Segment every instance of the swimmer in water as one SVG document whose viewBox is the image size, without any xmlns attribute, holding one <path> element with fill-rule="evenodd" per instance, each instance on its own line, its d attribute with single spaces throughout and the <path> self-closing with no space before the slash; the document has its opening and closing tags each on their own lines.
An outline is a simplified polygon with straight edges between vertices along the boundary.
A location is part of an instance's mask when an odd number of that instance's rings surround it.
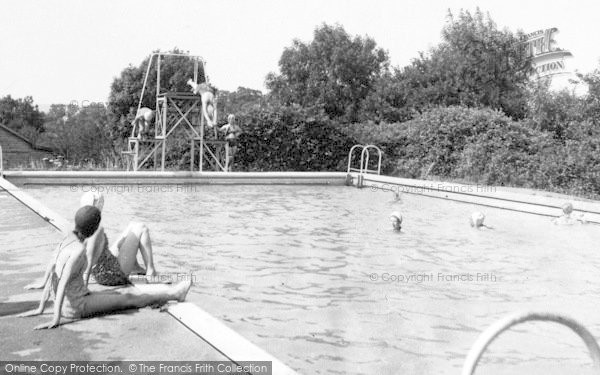
<svg viewBox="0 0 600 375">
<path fill-rule="evenodd" d="M 99 209 L 93 206 L 84 206 L 79 209 L 75 216 L 75 228 L 58 246 L 50 268 L 51 272 L 44 281 L 44 290 L 38 309 L 18 315 L 22 317 L 42 315 L 52 290 L 54 296 L 53 317 L 51 321 L 38 325 L 34 329 L 41 329 L 54 328 L 65 322 L 77 320 L 103 314 L 134 308 L 139 308 L 156 304 L 163 304 L 172 300 L 183 302 L 192 284 L 192 278 L 174 285 L 157 284 L 147 285 L 128 286 L 118 290 L 94 291 L 89 291 L 84 281 L 84 273 L 86 269 L 86 247 L 85 242 L 98 230 L 101 219 L 101 214 Z"/>
<path fill-rule="evenodd" d="M 477 229 L 493 229 L 493 228 L 484 224 L 485 216 L 482 212 L 476 211 L 471 214 L 470 219 L 470 223 L 471 227 L 473 227 Z"/>
<path fill-rule="evenodd" d="M 390 220 L 392 224 L 394 231 L 401 231 L 402 220 L 402 216 L 401 215 L 398 211 L 394 211 L 390 216 Z"/>
<path fill-rule="evenodd" d="M 583 213 L 577 216 L 573 215 L 573 207 L 572 203 L 568 202 L 561 206 L 563 214 L 560 216 L 553 219 L 552 222 L 557 225 L 567 225 L 584 224 L 588 222 L 583 218 Z"/>
</svg>

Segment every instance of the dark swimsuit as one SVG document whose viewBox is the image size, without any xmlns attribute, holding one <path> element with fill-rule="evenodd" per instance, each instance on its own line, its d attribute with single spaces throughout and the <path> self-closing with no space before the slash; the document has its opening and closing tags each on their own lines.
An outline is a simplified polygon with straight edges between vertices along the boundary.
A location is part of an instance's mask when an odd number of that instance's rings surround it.
<svg viewBox="0 0 600 375">
<path fill-rule="evenodd" d="M 92 275 L 98 284 L 109 286 L 130 285 L 131 283 L 128 278 L 123 272 L 117 259 L 110 251 L 108 247 L 108 240 L 105 234 L 105 240 L 103 250 L 91 271 Z"/>
<path fill-rule="evenodd" d="M 239 130 L 234 128 L 233 130 L 231 126 L 230 126 L 227 131 L 225 135 L 225 138 L 228 143 L 229 147 L 237 147 L 238 145 L 238 136 Z M 233 135 L 233 137 L 228 137 L 229 135 Z"/>
</svg>

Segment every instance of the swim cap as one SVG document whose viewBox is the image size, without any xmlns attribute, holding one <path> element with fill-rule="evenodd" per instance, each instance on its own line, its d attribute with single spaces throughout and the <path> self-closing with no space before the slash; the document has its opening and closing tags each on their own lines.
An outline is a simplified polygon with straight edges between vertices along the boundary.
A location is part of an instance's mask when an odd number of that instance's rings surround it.
<svg viewBox="0 0 600 375">
<path fill-rule="evenodd" d="M 98 208 L 98 210 L 102 211 L 104 203 L 104 198 L 102 193 L 88 191 L 90 192 L 87 192 L 81 197 L 80 202 L 80 207 L 87 206 L 93 206 L 97 208 Z"/>
<path fill-rule="evenodd" d="M 393 220 L 397 220 L 401 223 L 402 222 L 402 218 L 401 214 L 397 211 L 395 211 L 390 215 L 390 219 Z"/>
<path fill-rule="evenodd" d="M 571 214 L 573 211 L 573 207 L 572 203 L 568 202 L 561 206 L 563 213 L 567 215 Z"/>
<path fill-rule="evenodd" d="M 85 238 L 89 237 L 98 229 L 101 218 L 101 214 L 99 209 L 93 206 L 87 205 L 82 207 L 76 212 L 75 219 L 75 231 L 82 235 Z"/>
<path fill-rule="evenodd" d="M 472 227 L 476 227 L 477 228 L 482 226 L 485 219 L 485 215 L 483 213 L 479 212 L 473 212 L 470 218 L 470 223 Z"/>
</svg>

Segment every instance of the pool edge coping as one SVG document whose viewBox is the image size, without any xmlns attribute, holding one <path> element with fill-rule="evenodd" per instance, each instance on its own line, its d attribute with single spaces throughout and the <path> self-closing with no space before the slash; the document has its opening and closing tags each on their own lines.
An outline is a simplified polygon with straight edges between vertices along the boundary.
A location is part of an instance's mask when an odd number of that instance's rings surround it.
<svg viewBox="0 0 600 375">
<path fill-rule="evenodd" d="M 560 205 L 572 201 L 575 214 L 584 214 L 587 221 L 596 224 L 600 224 L 600 201 L 596 201 L 572 196 L 550 196 L 551 192 L 531 190 L 526 190 L 519 192 L 503 191 L 501 187 L 440 181 L 413 179 L 367 173 L 345 172 L 288 172 L 284 171 L 268 172 L 206 172 L 172 171 L 164 172 L 150 171 L 5 171 L 5 179 L 27 185 L 66 185 L 123 184 L 159 184 L 238 185 L 332 185 L 338 186 L 349 185 L 428 196 L 478 205 L 498 208 L 550 217 L 558 217 L 561 213 Z"/>
<path fill-rule="evenodd" d="M 358 187 L 385 191 L 420 195 L 472 204 L 479 206 L 485 206 L 550 217 L 560 216 L 562 204 L 569 202 L 573 204 L 573 213 L 585 215 L 587 222 L 600 225 L 600 201 L 588 200 L 582 200 L 575 197 L 566 196 L 562 197 L 539 195 L 544 193 L 553 194 L 545 191 L 517 192 L 501 191 L 495 186 L 464 184 L 442 181 L 420 180 L 372 174 L 349 173 L 349 184 Z M 477 191 L 479 187 L 492 191 Z"/>
</svg>

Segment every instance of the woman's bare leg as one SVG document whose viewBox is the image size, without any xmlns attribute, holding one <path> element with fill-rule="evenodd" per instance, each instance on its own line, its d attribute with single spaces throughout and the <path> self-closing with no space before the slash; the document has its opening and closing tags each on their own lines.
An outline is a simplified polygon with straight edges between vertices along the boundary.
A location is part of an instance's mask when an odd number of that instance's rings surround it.
<svg viewBox="0 0 600 375">
<path fill-rule="evenodd" d="M 134 271 L 138 271 L 140 267 L 137 263 L 136 257 L 139 249 L 146 266 L 146 275 L 151 276 L 155 275 L 156 272 L 153 261 L 153 253 L 149 230 L 143 223 L 131 222 L 121 236 L 122 240 L 123 239 L 118 248 L 117 257 L 122 270 L 127 275 Z"/>
<path fill-rule="evenodd" d="M 184 281 L 172 286 L 163 284 L 141 285 L 128 287 L 126 291 L 113 291 L 93 292 L 85 297 L 85 317 L 95 315 L 107 313 L 134 308 L 139 308 L 160 303 L 165 303 L 172 300 L 183 302 L 191 286 L 192 282 L 191 277 L 190 280 Z"/>
</svg>

